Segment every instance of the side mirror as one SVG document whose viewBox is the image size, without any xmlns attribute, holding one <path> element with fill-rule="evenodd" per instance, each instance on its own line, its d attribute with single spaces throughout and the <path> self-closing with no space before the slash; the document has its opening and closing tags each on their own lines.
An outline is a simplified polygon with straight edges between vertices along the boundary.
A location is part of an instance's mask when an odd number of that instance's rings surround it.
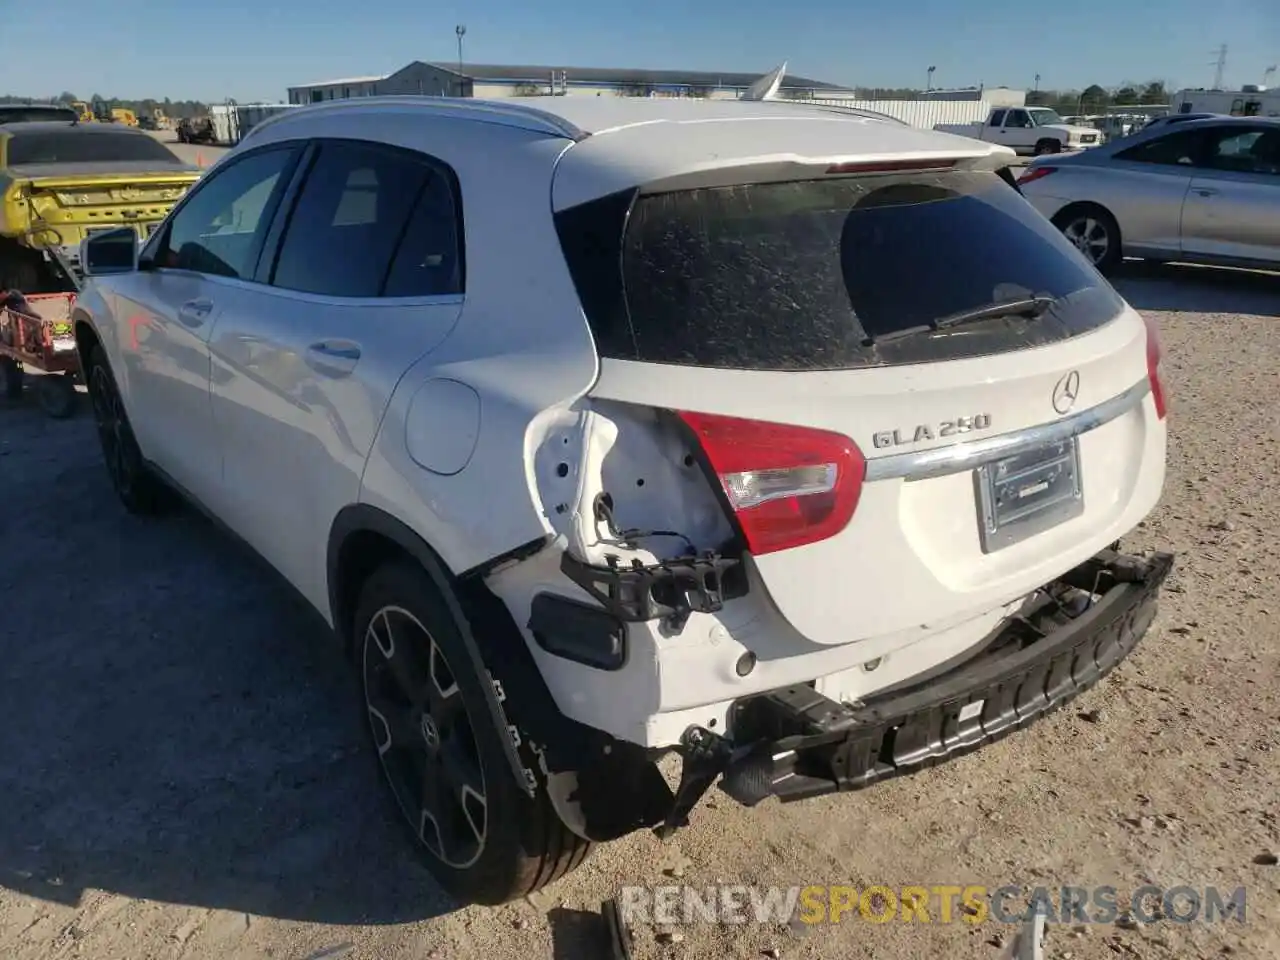
<svg viewBox="0 0 1280 960">
<path fill-rule="evenodd" d="M 80 265 L 82 273 L 88 277 L 133 272 L 138 269 L 140 237 L 134 227 L 126 226 L 94 234 L 80 243 Z"/>
</svg>

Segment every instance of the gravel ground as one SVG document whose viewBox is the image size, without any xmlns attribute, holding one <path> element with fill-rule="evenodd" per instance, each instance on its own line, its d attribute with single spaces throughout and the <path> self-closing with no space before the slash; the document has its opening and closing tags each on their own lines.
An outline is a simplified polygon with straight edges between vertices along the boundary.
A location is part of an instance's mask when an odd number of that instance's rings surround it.
<svg viewBox="0 0 1280 960">
<path fill-rule="evenodd" d="M 263 567 L 193 515 L 146 523 L 123 515 L 108 489 L 89 419 L 45 420 L 31 403 L 0 408 L 0 530 L 9 560 L 0 565 L 0 810 L 0 953 L 6 960 L 208 958 L 575 958 L 602 957 L 597 908 L 624 883 L 685 883 L 867 884 L 1112 885 L 1123 894 L 1142 885 L 1247 888 L 1246 923 L 1050 926 L 1048 958 L 1280 957 L 1280 869 L 1268 855 L 1280 848 L 1280 636 L 1274 531 L 1280 522 L 1277 398 L 1280 394 L 1280 277 L 1178 268 L 1134 269 L 1116 281 L 1130 301 L 1163 321 L 1173 418 L 1169 475 L 1163 504 L 1128 545 L 1174 549 L 1180 559 L 1153 630 L 1131 659 L 1074 707 L 971 757 L 856 795 L 746 811 L 715 797 L 696 811 L 692 827 L 665 846 L 645 834 L 600 850 L 579 872 L 533 900 L 490 911 L 454 908 L 407 853 L 366 751 L 354 677 L 319 627 Z M 872 924 L 856 919 L 819 930 L 697 925 L 662 944 L 651 927 L 637 930 L 637 957 L 999 957 L 1007 924 Z"/>
</svg>

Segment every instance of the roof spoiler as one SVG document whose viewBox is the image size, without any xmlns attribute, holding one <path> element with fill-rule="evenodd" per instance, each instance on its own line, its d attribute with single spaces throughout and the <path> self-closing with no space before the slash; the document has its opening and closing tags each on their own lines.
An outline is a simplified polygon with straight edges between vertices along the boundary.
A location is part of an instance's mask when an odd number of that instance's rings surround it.
<svg viewBox="0 0 1280 960">
<path fill-rule="evenodd" d="M 754 101 L 775 100 L 786 71 L 787 62 L 785 61 L 772 71 L 756 80 L 742 95 L 739 99 L 747 101 Z"/>
<path fill-rule="evenodd" d="M 745 101 L 774 101 L 793 102 L 777 96 L 786 73 L 787 62 L 785 61 L 769 73 L 762 76 L 750 85 L 739 99 Z M 837 112 L 895 123 L 900 125 L 909 126 L 907 122 L 888 114 L 856 107 L 840 106 L 828 103 L 817 105 L 811 105 L 830 112 Z M 807 101 L 793 101 L 800 105 L 805 105 Z"/>
</svg>

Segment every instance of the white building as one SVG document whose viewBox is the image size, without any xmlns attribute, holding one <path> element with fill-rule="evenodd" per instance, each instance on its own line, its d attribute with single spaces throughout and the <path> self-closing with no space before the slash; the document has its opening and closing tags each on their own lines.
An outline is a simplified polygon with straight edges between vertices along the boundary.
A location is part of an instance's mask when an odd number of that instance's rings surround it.
<svg viewBox="0 0 1280 960">
<path fill-rule="evenodd" d="M 1026 91 L 1002 87 L 978 87 L 946 89 L 935 89 L 920 94 L 920 99 L 926 100 L 959 102 L 984 101 L 994 107 L 1022 107 L 1026 105 Z"/>
<path fill-rule="evenodd" d="M 381 95 L 430 95 L 493 98 L 554 94 L 588 95 L 693 96 L 721 99 L 736 98 L 764 73 L 617 69 L 613 68 L 429 63 L 416 60 L 392 74 L 339 79 L 292 86 L 288 90 L 288 103 L 302 104 L 355 97 Z M 800 99 L 841 99 L 854 96 L 851 90 L 832 83 L 799 76 L 786 75 L 779 91 L 779 96 Z"/>
</svg>

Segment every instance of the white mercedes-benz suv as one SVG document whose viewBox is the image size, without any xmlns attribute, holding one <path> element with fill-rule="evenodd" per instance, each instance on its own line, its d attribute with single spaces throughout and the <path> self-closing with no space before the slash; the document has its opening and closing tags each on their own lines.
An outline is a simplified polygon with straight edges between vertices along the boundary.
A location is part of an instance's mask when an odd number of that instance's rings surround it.
<svg viewBox="0 0 1280 960">
<path fill-rule="evenodd" d="M 325 617 L 361 672 L 369 727 L 387 782 L 435 877 L 462 900 L 501 903 L 555 879 L 581 862 L 591 844 L 646 828 L 678 829 L 712 783 L 745 805 L 860 788 L 972 750 L 1061 705 L 1115 666 L 1147 630 L 1172 557 L 1123 555 L 1118 544 L 1158 503 L 1165 470 L 1166 410 L 1157 333 L 1017 191 L 1002 148 L 845 111 L 791 103 L 562 97 L 504 102 L 402 97 L 339 101 L 291 111 L 259 125 L 192 190 L 141 248 L 129 229 L 95 235 L 81 251 L 89 281 L 75 309 L 76 333 L 110 479 L 128 510 L 154 513 L 181 493 L 250 544 Z M 656 762 L 673 751 L 683 759 L 680 783 L 671 788 Z"/>
</svg>

